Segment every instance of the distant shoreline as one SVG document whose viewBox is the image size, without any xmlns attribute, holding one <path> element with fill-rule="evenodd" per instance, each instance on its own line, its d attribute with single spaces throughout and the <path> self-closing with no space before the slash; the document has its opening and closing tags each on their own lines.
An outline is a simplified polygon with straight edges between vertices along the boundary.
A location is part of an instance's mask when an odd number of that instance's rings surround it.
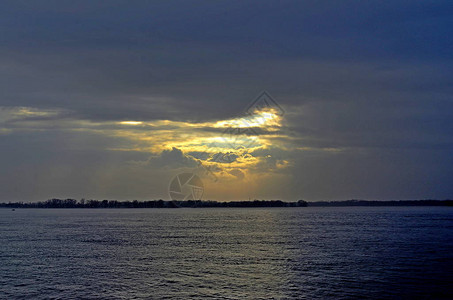
<svg viewBox="0 0 453 300">
<path fill-rule="evenodd" d="M 138 201 L 96 200 L 87 200 L 83 199 L 79 200 L 71 199 L 51 199 L 41 202 L 16 202 L 0 203 L 0 208 L 197 208 L 220 207 L 315 207 L 355 207 L 359 206 L 366 207 L 399 206 L 453 206 L 453 200 L 391 200 L 387 201 L 365 200 L 322 201 L 314 202 L 309 202 L 302 200 L 294 202 L 287 202 L 279 200 L 234 201 L 224 202 L 205 200 L 167 201 L 163 200 Z"/>
</svg>

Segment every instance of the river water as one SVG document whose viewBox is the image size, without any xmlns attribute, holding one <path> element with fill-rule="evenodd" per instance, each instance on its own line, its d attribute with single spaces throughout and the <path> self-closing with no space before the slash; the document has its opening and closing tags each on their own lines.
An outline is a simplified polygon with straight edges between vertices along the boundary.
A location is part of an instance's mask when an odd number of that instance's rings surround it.
<svg viewBox="0 0 453 300">
<path fill-rule="evenodd" d="M 453 294 L 453 207 L 308 207 L 304 208 L 241 208 L 149 209 L 15 209 L 0 209 L 0 299 L 197 299 L 208 298 L 223 299 L 347 299 L 363 297 L 374 299 L 452 298 Z"/>
</svg>

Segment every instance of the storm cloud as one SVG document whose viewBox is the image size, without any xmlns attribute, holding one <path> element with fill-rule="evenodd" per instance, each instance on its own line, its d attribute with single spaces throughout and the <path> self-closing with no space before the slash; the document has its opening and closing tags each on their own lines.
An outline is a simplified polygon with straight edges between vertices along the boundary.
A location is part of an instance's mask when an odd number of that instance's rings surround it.
<svg viewBox="0 0 453 300">
<path fill-rule="evenodd" d="M 169 180 L 179 172 L 197 169 L 196 161 L 213 146 L 205 140 L 223 131 L 216 122 L 243 117 L 252 101 L 265 89 L 285 111 L 277 131 L 260 131 L 261 148 L 230 155 L 233 162 L 216 165 L 225 175 L 224 181 L 206 182 L 206 197 L 217 200 L 259 198 L 291 200 L 446 198 L 452 198 L 453 156 L 453 4 L 449 1 L 266 1 L 1 1 L 0 9 L 0 201 L 28 201 L 56 197 L 138 199 L 165 198 Z M 137 122 L 137 126 L 126 126 L 128 121 Z"/>
</svg>

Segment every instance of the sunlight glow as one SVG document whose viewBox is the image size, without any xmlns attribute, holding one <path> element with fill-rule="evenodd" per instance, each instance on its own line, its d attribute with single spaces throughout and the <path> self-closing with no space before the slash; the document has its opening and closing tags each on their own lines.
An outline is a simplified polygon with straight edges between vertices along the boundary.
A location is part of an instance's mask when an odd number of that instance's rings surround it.
<svg viewBox="0 0 453 300">
<path fill-rule="evenodd" d="M 197 123 L 184 121 L 164 120 L 156 120 L 147 122 L 135 121 L 123 121 L 118 124 L 125 125 L 130 125 L 130 129 L 115 130 L 115 136 L 127 138 L 131 141 L 130 147 L 131 151 L 144 151 L 158 153 L 162 151 L 174 148 L 178 148 L 185 153 L 204 153 L 204 155 L 213 155 L 220 153 L 230 152 L 240 156 L 251 152 L 257 149 L 269 147 L 273 144 L 272 140 L 276 137 L 280 136 L 279 132 L 281 128 L 282 117 L 277 112 L 271 108 L 258 110 L 251 114 L 236 118 L 211 122 L 203 122 Z M 133 128 L 138 125 L 147 125 L 148 130 L 143 130 L 142 126 Z"/>
<path fill-rule="evenodd" d="M 267 110 L 257 111 L 254 114 L 238 118 L 227 120 L 219 121 L 214 124 L 214 127 L 219 128 L 224 127 L 245 128 L 262 127 L 260 128 L 271 126 L 280 125 L 280 118 L 274 109 L 267 109 Z"/>
<path fill-rule="evenodd" d="M 141 125 L 144 123 L 140 121 L 121 121 L 123 122 L 119 122 L 119 124 L 124 125 Z"/>
<path fill-rule="evenodd" d="M 134 151 L 158 154 L 169 149 L 175 148 L 182 152 L 189 160 L 198 160 L 216 172 L 217 176 L 233 179 L 258 169 L 264 164 L 272 163 L 276 169 L 287 167 L 286 161 L 274 162 L 273 158 L 263 157 L 251 154 L 256 150 L 273 148 L 278 138 L 279 147 L 284 147 L 282 140 L 288 138 L 282 131 L 282 117 L 275 111 L 269 108 L 255 111 L 254 113 L 231 119 L 218 120 L 209 122 L 198 122 L 167 120 L 157 120 L 143 121 L 129 120 L 112 122 L 108 121 L 98 121 L 79 119 L 66 116 L 64 111 L 52 110 L 45 110 L 29 107 L 0 108 L 0 135 L 8 134 L 12 131 L 25 128 L 29 130 L 39 130 L 55 123 L 54 116 L 63 115 L 58 121 L 58 125 L 61 130 L 68 130 L 74 132 L 89 132 L 113 137 L 118 139 L 118 145 L 106 148 L 112 151 Z M 7 121 L 14 120 L 15 127 L 10 129 L 2 125 L 1 121 Z"/>
</svg>

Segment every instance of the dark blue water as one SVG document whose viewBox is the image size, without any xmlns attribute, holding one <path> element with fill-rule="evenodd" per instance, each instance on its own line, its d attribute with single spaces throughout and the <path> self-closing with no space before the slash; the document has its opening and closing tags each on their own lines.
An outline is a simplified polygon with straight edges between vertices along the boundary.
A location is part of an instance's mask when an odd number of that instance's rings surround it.
<svg viewBox="0 0 453 300">
<path fill-rule="evenodd" d="M 193 209 L 59 209 L 0 209 L 0 299 L 159 299 L 163 298 L 270 299 L 348 299 L 361 297 L 379 299 L 387 298 L 428 299 L 451 298 L 453 294 L 453 208 L 416 207 L 372 208 L 249 208 L 245 209 L 223 208 Z"/>
</svg>

